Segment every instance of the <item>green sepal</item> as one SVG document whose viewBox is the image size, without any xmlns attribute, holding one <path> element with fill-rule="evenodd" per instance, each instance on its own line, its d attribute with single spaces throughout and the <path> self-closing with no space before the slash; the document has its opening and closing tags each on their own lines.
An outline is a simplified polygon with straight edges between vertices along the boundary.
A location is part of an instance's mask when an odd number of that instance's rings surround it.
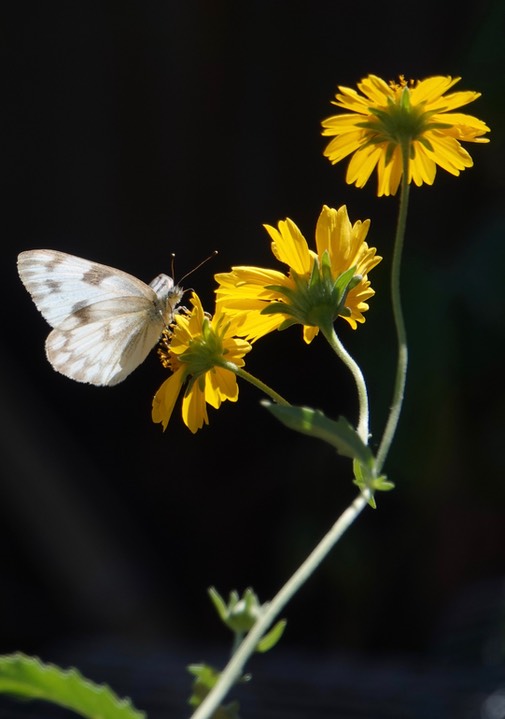
<svg viewBox="0 0 505 719">
<path fill-rule="evenodd" d="M 263 315 L 276 314 L 294 314 L 292 308 L 287 304 L 283 302 L 279 301 L 272 301 L 260 310 L 262 311 L 259 313 Z"/>
<path fill-rule="evenodd" d="M 411 103 L 410 92 L 408 87 L 404 87 L 401 93 L 400 100 L 400 107 L 404 110 L 408 112 L 411 110 Z"/>
<path fill-rule="evenodd" d="M 268 303 L 261 311 L 262 315 L 282 314 L 286 318 L 278 329 L 285 329 L 293 324 L 299 324 L 320 328 L 334 322 L 338 316 L 350 317 L 351 313 L 345 304 L 348 293 L 362 281 L 362 275 L 356 274 L 356 266 L 350 268 L 334 279 L 332 273 L 331 261 L 328 251 L 324 250 L 320 259 L 316 258 L 313 264 L 310 276 L 299 275 L 293 270 L 291 271 L 292 287 L 273 285 L 265 286 L 269 291 L 278 293 L 279 298 Z"/>
<path fill-rule="evenodd" d="M 208 592 L 209 596 L 215 607 L 222 622 L 226 623 L 228 612 L 228 608 L 224 600 L 219 593 L 213 586 L 212 586 L 208 588 Z M 238 594 L 237 597 L 238 600 Z"/>
<path fill-rule="evenodd" d="M 385 164 L 387 167 L 390 163 L 392 159 L 396 146 L 394 143 L 389 142 L 387 145 L 386 150 Z"/>
<path fill-rule="evenodd" d="M 395 486 L 394 482 L 388 480 L 386 475 L 379 475 L 374 481 L 374 488 L 378 491 L 389 491 L 394 490 Z"/>
<path fill-rule="evenodd" d="M 416 139 L 430 152 L 433 152 L 434 150 L 432 143 L 423 135 Z"/>
<path fill-rule="evenodd" d="M 354 474 L 355 478 L 353 482 L 360 490 L 369 489 L 372 493 L 368 503 L 372 508 L 376 509 L 376 504 L 373 493 L 377 491 L 390 491 L 395 487 L 394 483 L 388 480 L 386 475 L 375 476 L 369 472 L 367 468 L 362 466 L 359 461 L 355 459 L 353 465 Z"/>
<path fill-rule="evenodd" d="M 361 465 L 373 474 L 375 462 L 374 457 L 369 446 L 364 443 L 354 428 L 345 418 L 341 417 L 336 421 L 327 418 L 322 411 L 307 407 L 293 406 L 282 406 L 266 400 L 262 400 L 261 404 L 286 426 L 298 432 L 319 438 L 331 444 L 341 455 L 358 460 Z"/>
<path fill-rule="evenodd" d="M 344 303 L 348 293 L 350 290 L 357 286 L 362 279 L 362 275 L 355 275 L 356 267 L 352 267 L 340 275 L 338 277 L 335 281 L 333 287 L 333 296 L 340 306 Z"/>
<path fill-rule="evenodd" d="M 298 324 L 296 320 L 294 319 L 290 319 L 286 318 L 279 326 L 277 329 L 279 331 L 283 331 L 296 324 Z"/>
<path fill-rule="evenodd" d="M 281 620 L 276 623 L 272 629 L 263 636 L 256 646 L 256 652 L 265 653 L 275 646 L 281 638 L 287 623 L 287 620 Z"/>
<path fill-rule="evenodd" d="M 106 685 L 98 685 L 85 678 L 74 668 L 66 670 L 51 664 L 45 664 L 38 658 L 17 653 L 0 656 L 0 692 L 20 700 L 43 700 L 73 711 L 88 719 L 145 719 L 145 713 L 135 709 L 128 698 L 121 699 Z"/>
<path fill-rule="evenodd" d="M 261 605 L 257 596 L 251 588 L 247 588 L 241 598 L 236 590 L 230 591 L 228 605 L 214 587 L 210 587 L 208 590 L 209 595 L 218 613 L 222 622 L 235 633 L 242 634 L 248 632 L 255 623 L 261 612 Z"/>
<path fill-rule="evenodd" d="M 353 480 L 353 484 L 355 484 L 360 490 L 362 493 L 366 488 L 371 489 L 370 484 L 371 484 L 370 479 L 369 473 L 365 471 L 363 466 L 357 459 L 353 459 L 353 470 L 355 479 Z M 376 509 L 377 507 L 373 493 L 371 493 L 369 498 L 368 503 L 371 508 Z"/>
<path fill-rule="evenodd" d="M 258 619 L 263 609 L 255 592 L 250 588 L 246 589 L 241 598 L 236 590 L 230 591 L 228 605 L 214 587 L 209 587 L 208 593 L 217 611 L 222 622 L 240 638 L 250 631 Z M 258 643 L 255 650 L 263 653 L 275 646 L 282 636 L 287 620 L 279 620 L 271 630 L 264 635 Z"/>
</svg>

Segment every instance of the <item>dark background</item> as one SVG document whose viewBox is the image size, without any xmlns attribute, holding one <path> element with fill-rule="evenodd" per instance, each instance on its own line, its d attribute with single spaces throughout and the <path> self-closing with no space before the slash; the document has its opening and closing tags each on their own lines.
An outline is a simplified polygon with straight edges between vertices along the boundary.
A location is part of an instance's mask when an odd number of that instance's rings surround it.
<svg viewBox="0 0 505 719">
<path fill-rule="evenodd" d="M 484 120 L 492 129 L 490 145 L 467 145 L 476 165 L 456 179 L 440 170 L 434 186 L 412 190 L 403 280 L 411 359 L 402 423 L 385 469 L 398 488 L 378 498 L 378 511 L 367 510 L 288 608 L 284 650 L 347 651 L 363 656 L 388 653 L 504 661 L 505 515 L 503 342 L 505 331 L 504 270 L 504 2 L 489 0 L 471 5 L 425 1 L 412 20 L 405 3 L 269 2 L 92 2 L 17 4 L 2 21 L 5 129 L 3 133 L 2 396 L 0 652 L 21 650 L 72 663 L 83 640 L 196 651 L 188 660 L 203 659 L 206 642 L 229 647 L 205 593 L 211 583 L 223 594 L 252 585 L 264 601 L 273 595 L 354 496 L 349 466 L 322 443 L 290 434 L 261 409 L 257 392 L 241 383 L 239 402 L 209 411 L 210 425 L 193 437 L 176 412 L 165 434 L 150 419 L 151 398 L 166 376 L 154 353 L 132 376 L 116 388 L 95 388 L 73 382 L 53 372 L 42 349 L 48 328 L 16 276 L 16 256 L 21 250 L 44 247 L 62 250 L 124 269 L 147 281 L 169 269 L 173 251 L 179 278 L 216 248 L 220 254 L 188 280 L 211 310 L 215 273 L 236 264 L 274 266 L 263 225 L 291 216 L 311 242 L 320 206 L 347 204 L 351 220 L 372 218 L 369 241 L 386 259 L 370 276 L 376 292 L 365 324 L 356 333 L 339 322 L 340 336 L 366 372 L 371 398 L 373 442 L 379 442 L 391 394 L 395 356 L 388 281 L 397 199 L 376 197 L 376 176 L 361 191 L 344 184 L 347 161 L 334 167 L 322 156 L 321 120 L 331 114 L 336 84 L 352 86 L 370 71 L 387 79 L 448 74 L 464 78 L 456 89 L 482 91 L 482 99 L 462 109 Z M 353 383 L 320 338 L 308 349 L 297 327 L 258 342 L 246 367 L 291 400 L 357 419 Z"/>
</svg>

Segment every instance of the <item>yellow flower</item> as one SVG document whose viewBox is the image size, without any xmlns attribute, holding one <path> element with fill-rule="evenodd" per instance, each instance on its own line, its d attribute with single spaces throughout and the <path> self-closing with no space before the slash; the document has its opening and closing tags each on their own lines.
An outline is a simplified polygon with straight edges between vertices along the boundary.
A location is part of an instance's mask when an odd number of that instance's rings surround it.
<svg viewBox="0 0 505 719">
<path fill-rule="evenodd" d="M 244 365 L 243 357 L 252 348 L 248 342 L 235 336 L 233 330 L 234 322 L 218 311 L 211 319 L 205 312 L 197 295 L 193 293 L 191 300 L 193 307 L 191 312 L 175 314 L 173 329 L 166 331 L 164 338 L 165 349 L 159 351 L 163 364 L 174 372 L 159 388 L 153 400 L 152 415 L 153 422 L 160 422 L 166 428 L 183 385 L 187 382 L 187 386 L 182 402 L 182 414 L 183 420 L 190 430 L 194 433 L 208 422 L 206 403 L 217 409 L 224 400 L 238 401 L 238 386 L 234 372 L 225 366 L 228 362 L 240 368 Z"/>
<path fill-rule="evenodd" d="M 401 76 L 399 83 L 388 83 L 372 74 L 358 82 L 359 94 L 356 90 L 340 86 L 333 104 L 350 112 L 333 116 L 323 121 L 323 136 L 334 136 L 323 153 L 334 164 L 353 153 L 346 173 L 346 182 L 363 188 L 376 166 L 378 173 L 378 195 L 395 195 L 403 173 L 401 146 L 407 142 L 410 149 L 409 173 L 408 181 L 420 186 L 424 183 L 433 184 L 437 165 L 456 176 L 464 169 L 473 165 L 472 159 L 459 141 L 483 143 L 490 140 L 481 136 L 490 130 L 485 123 L 473 116 L 451 111 L 477 99 L 481 94 L 470 90 L 443 95 L 461 79 L 439 76 L 407 84 Z"/>
<path fill-rule="evenodd" d="M 328 327 L 339 315 L 347 320 L 353 329 L 364 322 L 363 312 L 368 309 L 367 300 L 374 294 L 366 274 L 383 259 L 364 241 L 370 224 L 369 220 L 351 225 L 345 205 L 337 210 L 324 206 L 317 222 L 315 235 L 317 252 L 312 251 L 295 223 L 289 219 L 279 222 L 278 229 L 264 225 L 272 240 L 272 251 L 276 258 L 290 267 L 288 275 L 278 271 L 246 266 L 233 267 L 231 272 L 218 274 L 217 306 L 239 322 L 236 332 L 253 341 L 276 329 L 282 329 L 295 323 L 303 325 L 303 337 L 306 343 L 310 343 L 322 327 Z"/>
</svg>

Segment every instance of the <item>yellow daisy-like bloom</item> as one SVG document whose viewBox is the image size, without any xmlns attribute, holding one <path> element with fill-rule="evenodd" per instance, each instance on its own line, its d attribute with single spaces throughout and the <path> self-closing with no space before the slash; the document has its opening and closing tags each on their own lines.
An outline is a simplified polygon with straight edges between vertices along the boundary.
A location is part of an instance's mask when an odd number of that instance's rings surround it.
<svg viewBox="0 0 505 719">
<path fill-rule="evenodd" d="M 370 75 L 357 84 L 360 93 L 353 89 L 340 86 L 333 104 L 350 112 L 333 116 L 323 121 L 323 135 L 333 137 L 323 154 L 334 164 L 353 153 L 346 173 L 346 182 L 363 188 L 376 166 L 378 173 L 378 195 L 395 195 L 402 176 L 402 145 L 408 143 L 410 152 L 408 181 L 420 186 L 424 183 L 433 184 L 437 165 L 456 176 L 466 168 L 473 166 L 473 159 L 462 146 L 461 141 L 482 143 L 490 141 L 481 136 L 490 130 L 485 123 L 473 116 L 451 111 L 477 99 L 481 94 L 470 90 L 443 95 L 461 79 L 436 75 L 421 81 L 407 83 L 401 76 L 399 83 L 388 83 L 374 75 Z"/>
<path fill-rule="evenodd" d="M 365 240 L 370 224 L 369 220 L 351 223 L 345 205 L 335 210 L 324 205 L 316 227 L 315 237 L 317 252 L 309 249 L 307 242 L 294 222 L 288 218 L 278 223 L 278 229 L 264 225 L 272 240 L 272 251 L 276 258 L 290 267 L 288 275 L 278 271 L 246 266 L 233 267 L 231 272 L 217 274 L 217 306 L 239 322 L 236 332 L 253 341 L 270 332 L 296 323 L 303 325 L 303 337 L 306 343 L 310 343 L 322 327 L 328 327 L 339 315 L 347 320 L 353 329 L 365 321 L 362 313 L 368 309 L 367 300 L 374 294 L 367 273 L 383 259 L 376 255 L 376 248 L 369 248 Z"/>
<path fill-rule="evenodd" d="M 218 311 L 211 319 L 204 311 L 200 300 L 194 292 L 191 299 L 192 312 L 175 314 L 173 328 L 166 331 L 164 338 L 165 349 L 160 350 L 161 362 L 174 372 L 159 388 L 153 400 L 152 418 L 155 423 L 160 422 L 166 428 L 183 385 L 187 382 L 187 387 L 182 400 L 182 413 L 183 421 L 193 433 L 208 423 L 206 403 L 217 409 L 224 400 L 238 401 L 238 386 L 234 372 L 222 365 L 229 362 L 238 367 L 244 366 L 244 355 L 251 350 L 251 345 L 243 339 L 236 337 L 233 330 L 235 322 Z"/>
</svg>

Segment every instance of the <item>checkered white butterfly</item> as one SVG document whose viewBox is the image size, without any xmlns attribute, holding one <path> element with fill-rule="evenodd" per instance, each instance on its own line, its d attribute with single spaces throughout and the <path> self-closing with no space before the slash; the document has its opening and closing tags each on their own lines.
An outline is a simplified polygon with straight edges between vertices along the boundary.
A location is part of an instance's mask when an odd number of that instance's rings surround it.
<svg viewBox="0 0 505 719">
<path fill-rule="evenodd" d="M 18 271 L 22 281 L 42 315 L 53 328 L 45 342 L 47 358 L 55 370 L 72 379 L 96 385 L 115 385 L 122 381 L 141 364 L 158 341 L 164 328 L 170 323 L 177 305 L 182 300 L 183 292 L 168 275 L 160 274 L 148 285 L 131 275 L 117 269 L 54 250 L 41 249 L 21 252 L 18 257 Z"/>
</svg>

